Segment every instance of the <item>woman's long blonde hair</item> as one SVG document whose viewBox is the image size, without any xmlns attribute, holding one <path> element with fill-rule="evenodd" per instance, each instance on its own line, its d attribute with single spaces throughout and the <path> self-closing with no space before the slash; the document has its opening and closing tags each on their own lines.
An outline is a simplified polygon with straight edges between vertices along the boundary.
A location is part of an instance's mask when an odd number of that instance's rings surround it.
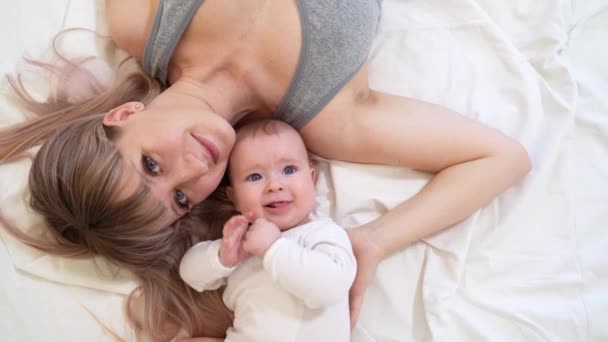
<svg viewBox="0 0 608 342">
<path fill-rule="evenodd" d="M 165 208 L 149 198 L 149 188 L 142 184 L 135 193 L 118 201 L 121 184 L 121 174 L 124 163 L 113 142 L 120 134 L 120 129 L 105 127 L 102 123 L 103 115 L 112 108 L 130 101 L 150 102 L 162 90 L 159 84 L 138 68 L 129 71 L 128 63 L 122 61 L 114 70 L 117 77 L 111 86 L 104 85 L 86 67 L 91 58 L 72 59 L 64 58 L 53 43 L 53 50 L 59 61 L 50 64 L 29 60 L 29 63 L 45 71 L 56 81 L 47 99 L 42 101 L 36 100 L 25 87 L 20 76 L 7 78 L 11 87 L 24 110 L 34 116 L 24 122 L 0 129 L 0 164 L 26 156 L 31 147 L 41 146 L 33 159 L 29 176 L 30 203 L 33 209 L 43 216 L 52 238 L 48 240 L 35 239 L 5 222 L 6 228 L 23 242 L 46 252 L 62 256 L 77 257 L 100 255 L 135 274 L 141 285 L 130 295 L 126 305 L 127 315 L 138 336 L 160 341 L 172 339 L 181 328 L 192 336 L 223 336 L 232 319 L 232 315 L 223 304 L 220 291 L 194 292 L 180 279 L 178 269 L 181 256 L 198 240 L 221 238 L 221 227 L 224 219 L 234 212 L 222 192 L 218 191 L 202 204 L 196 206 L 189 215 L 169 227 L 159 227 L 157 221 Z M 141 294 L 144 306 L 143 315 L 135 313 L 133 300 Z M 78 80 L 79 95 L 75 96 L 70 90 L 76 89 L 73 80 Z"/>
</svg>

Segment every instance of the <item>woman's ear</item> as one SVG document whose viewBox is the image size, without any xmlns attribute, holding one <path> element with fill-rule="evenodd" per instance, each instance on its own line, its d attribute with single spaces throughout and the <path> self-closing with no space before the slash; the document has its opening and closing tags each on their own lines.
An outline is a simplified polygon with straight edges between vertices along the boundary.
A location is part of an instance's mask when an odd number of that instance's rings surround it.
<svg viewBox="0 0 608 342">
<path fill-rule="evenodd" d="M 315 166 L 313 166 L 315 165 L 311 166 L 310 171 L 311 169 L 311 174 L 313 183 L 316 183 L 317 174 Z"/>
<path fill-rule="evenodd" d="M 103 121 L 103 125 L 110 127 L 116 127 L 123 126 L 126 122 L 129 117 L 134 114 L 143 110 L 145 106 L 140 102 L 128 102 L 112 109 L 107 113 L 105 115 Z"/>
</svg>

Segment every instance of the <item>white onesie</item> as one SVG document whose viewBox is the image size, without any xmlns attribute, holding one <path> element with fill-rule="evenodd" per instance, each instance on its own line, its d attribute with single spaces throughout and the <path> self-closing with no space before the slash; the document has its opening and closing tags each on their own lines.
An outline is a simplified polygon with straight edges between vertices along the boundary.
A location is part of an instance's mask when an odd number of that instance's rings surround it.
<svg viewBox="0 0 608 342">
<path fill-rule="evenodd" d="M 330 219 L 320 219 L 282 232 L 281 236 L 268 250 L 263 258 L 251 257 L 234 267 L 226 268 L 220 263 L 218 254 L 221 240 L 200 242 L 191 248 L 182 259 L 180 266 L 180 274 L 184 281 L 199 292 L 214 289 L 227 284 L 223 297 L 226 306 L 234 311 L 235 320 L 232 328 L 228 328 L 226 342 L 251 341 L 278 342 L 349 341 L 350 329 L 348 294 L 356 273 L 356 262 L 349 239 L 345 231 Z"/>
</svg>

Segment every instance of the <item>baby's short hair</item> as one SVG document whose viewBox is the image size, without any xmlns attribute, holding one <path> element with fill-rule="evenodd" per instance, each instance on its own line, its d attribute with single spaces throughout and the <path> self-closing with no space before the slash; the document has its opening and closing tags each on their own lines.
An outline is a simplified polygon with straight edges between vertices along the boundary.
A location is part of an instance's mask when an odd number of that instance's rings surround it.
<svg viewBox="0 0 608 342">
<path fill-rule="evenodd" d="M 283 129 L 292 131 L 298 134 L 297 130 L 288 124 L 282 121 L 274 119 L 257 119 L 259 120 L 248 121 L 236 126 L 237 138 L 241 135 L 253 135 L 254 138 L 258 133 L 263 133 L 269 135 L 274 135 L 279 133 Z"/>
</svg>

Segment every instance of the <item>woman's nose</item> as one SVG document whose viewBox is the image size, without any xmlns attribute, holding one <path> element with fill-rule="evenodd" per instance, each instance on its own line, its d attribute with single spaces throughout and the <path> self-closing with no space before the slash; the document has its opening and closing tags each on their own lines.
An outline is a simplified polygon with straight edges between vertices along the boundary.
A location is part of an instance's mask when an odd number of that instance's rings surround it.
<svg viewBox="0 0 608 342">
<path fill-rule="evenodd" d="M 209 172 L 209 164 L 194 157 L 190 155 L 184 157 L 183 162 L 177 171 L 178 175 L 178 182 L 182 184 L 187 183 L 198 180 L 202 177 Z"/>
</svg>

